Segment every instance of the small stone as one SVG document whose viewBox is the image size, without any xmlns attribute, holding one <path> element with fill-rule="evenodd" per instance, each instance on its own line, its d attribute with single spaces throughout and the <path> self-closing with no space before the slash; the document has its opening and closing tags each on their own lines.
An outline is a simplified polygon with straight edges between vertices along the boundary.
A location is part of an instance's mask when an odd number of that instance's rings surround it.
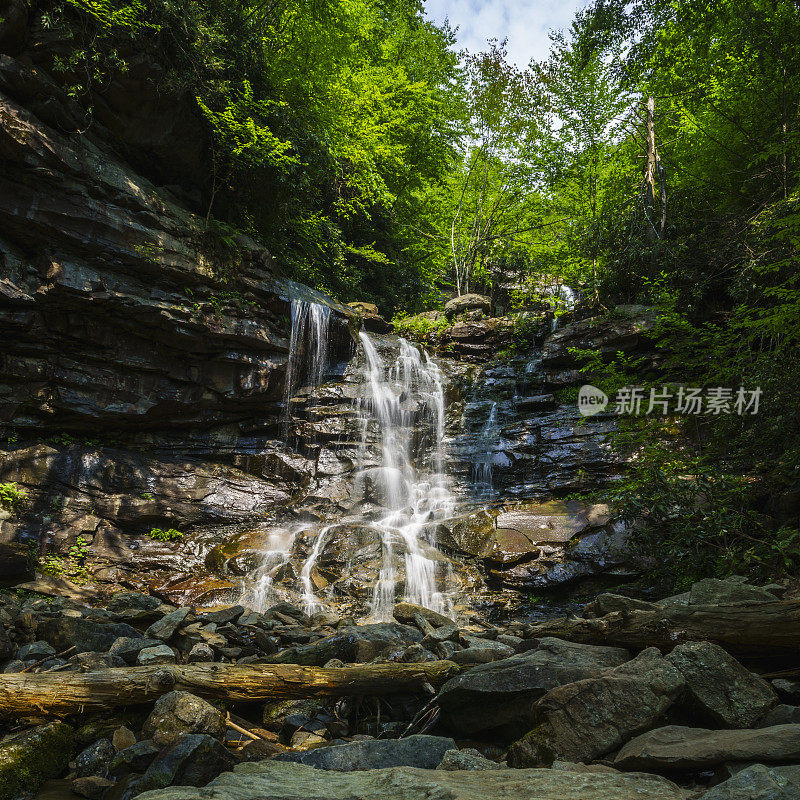
<svg viewBox="0 0 800 800">
<path fill-rule="evenodd" d="M 325 743 L 326 741 L 325 737 L 310 731 L 298 730 L 291 736 L 291 747 L 294 749 L 305 749 Z"/>
<path fill-rule="evenodd" d="M 89 798 L 89 800 L 99 800 L 107 789 L 114 785 L 114 781 L 100 776 L 92 775 L 93 776 L 79 777 L 73 780 L 71 786 L 73 792 L 82 797 Z"/>
<path fill-rule="evenodd" d="M 125 726 L 121 726 L 115 730 L 112 736 L 112 743 L 115 751 L 119 752 L 133 746 L 137 742 L 136 737 L 132 731 Z"/>
<path fill-rule="evenodd" d="M 332 669 L 337 668 L 345 668 L 345 663 L 339 659 L 334 658 L 330 660 L 324 664 L 324 668 Z"/>
<path fill-rule="evenodd" d="M 187 658 L 188 663 L 204 663 L 213 662 L 214 658 L 214 654 L 212 649 L 206 642 L 199 642 L 192 647 Z"/>
<path fill-rule="evenodd" d="M 174 652 L 166 643 L 158 646 L 145 648 L 140 651 L 137 657 L 137 664 L 141 666 L 151 666 L 161 664 L 176 664 L 176 657 Z"/>
</svg>

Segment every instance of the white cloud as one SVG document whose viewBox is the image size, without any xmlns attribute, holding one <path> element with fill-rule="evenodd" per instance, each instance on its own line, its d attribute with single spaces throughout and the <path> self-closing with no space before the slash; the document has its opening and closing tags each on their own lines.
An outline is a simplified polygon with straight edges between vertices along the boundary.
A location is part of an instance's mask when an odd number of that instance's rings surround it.
<svg viewBox="0 0 800 800">
<path fill-rule="evenodd" d="M 511 0 L 426 0 L 426 13 L 429 18 L 440 23 L 447 17 L 453 27 L 458 27 L 457 35 L 459 46 L 475 52 L 485 49 L 487 39 L 494 38 L 501 40 L 507 37 L 509 58 L 519 67 L 525 67 L 532 58 L 540 60 L 547 56 L 550 43 L 547 33 L 552 29 L 568 29 L 577 8 L 587 5 L 587 0 L 529 0 L 525 2 L 515 2 Z"/>
</svg>

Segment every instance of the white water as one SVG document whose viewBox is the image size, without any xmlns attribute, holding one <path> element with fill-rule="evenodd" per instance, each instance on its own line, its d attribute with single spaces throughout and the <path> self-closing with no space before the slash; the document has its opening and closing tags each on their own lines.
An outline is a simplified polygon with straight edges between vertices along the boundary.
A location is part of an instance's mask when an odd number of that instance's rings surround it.
<svg viewBox="0 0 800 800">
<path fill-rule="evenodd" d="M 319 386 L 324 380 L 328 367 L 328 347 L 331 312 L 330 307 L 309 301 L 294 299 L 291 306 L 291 332 L 285 384 L 281 429 L 284 440 L 288 440 L 289 429 L 291 417 L 291 398 L 304 379 L 309 388 Z"/>
<path fill-rule="evenodd" d="M 491 498 L 494 494 L 494 460 L 495 452 L 498 442 L 500 430 L 497 419 L 497 402 L 492 402 L 488 418 L 481 431 L 479 439 L 481 458 L 473 463 L 472 476 L 473 490 L 478 498 Z"/>
<path fill-rule="evenodd" d="M 381 456 L 380 467 L 364 470 L 357 476 L 355 489 L 365 493 L 376 490 L 387 513 L 374 523 L 382 539 L 382 564 L 370 605 L 370 617 L 378 620 L 391 619 L 392 608 L 397 601 L 399 559 L 403 557 L 405 576 L 403 599 L 442 612 L 448 611 L 447 603 L 437 580 L 437 561 L 431 557 L 433 545 L 422 536 L 424 525 L 452 514 L 455 500 L 442 473 L 445 413 L 442 376 L 438 367 L 429 357 L 403 339 L 399 339 L 400 349 L 394 364 L 388 369 L 368 333 L 362 332 L 360 338 L 365 358 L 365 397 L 357 402 L 356 409 L 362 433 L 362 466 L 367 457 L 369 433 L 377 429 Z M 303 600 L 308 611 L 321 609 L 323 603 L 313 592 L 310 576 L 323 547 L 325 531 L 321 531 L 301 574 L 304 586 Z M 427 428 L 432 441 L 423 464 L 414 464 L 414 433 Z"/>
</svg>

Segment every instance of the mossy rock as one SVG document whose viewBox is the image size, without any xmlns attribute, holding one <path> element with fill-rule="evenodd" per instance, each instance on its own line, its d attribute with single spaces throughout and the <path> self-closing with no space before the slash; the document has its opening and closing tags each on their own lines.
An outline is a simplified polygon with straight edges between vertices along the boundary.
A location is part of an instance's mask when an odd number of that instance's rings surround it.
<svg viewBox="0 0 800 800">
<path fill-rule="evenodd" d="M 57 776 L 66 770 L 73 750 L 73 731 L 71 727 L 61 722 L 53 722 L 23 732 L 7 738 L 0 743 L 0 800 L 12 800 L 24 792 L 34 792 L 45 782 Z"/>
<path fill-rule="evenodd" d="M 542 723 L 511 745 L 508 752 L 508 765 L 516 769 L 527 768 L 550 767 L 555 759 L 555 755 L 551 744 L 552 730 L 548 723 Z"/>
</svg>

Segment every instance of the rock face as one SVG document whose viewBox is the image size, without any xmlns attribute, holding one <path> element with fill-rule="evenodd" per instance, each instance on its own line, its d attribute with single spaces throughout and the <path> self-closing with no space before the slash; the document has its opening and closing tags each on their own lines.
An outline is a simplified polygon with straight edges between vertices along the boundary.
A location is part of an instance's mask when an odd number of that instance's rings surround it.
<svg viewBox="0 0 800 800">
<path fill-rule="evenodd" d="M 766 681 L 754 675 L 716 644 L 705 642 L 689 642 L 677 646 L 666 659 L 684 676 L 690 708 L 709 716 L 718 726 L 730 728 L 751 728 L 779 701 L 776 693 Z"/>
<path fill-rule="evenodd" d="M 684 677 L 652 647 L 642 652 L 633 660 L 597 676 L 561 686 L 548 692 L 535 706 L 534 715 L 540 722 L 509 755 L 512 766 L 530 766 L 528 758 L 552 761 L 554 757 L 563 761 L 589 762 L 617 748 L 634 735 L 650 727 L 663 716 L 683 689 Z"/>
<path fill-rule="evenodd" d="M 541 639 L 537 649 L 515 655 L 493 663 L 480 665 L 446 683 L 440 691 L 439 703 L 448 724 L 460 734 L 469 734 L 484 730 L 502 728 L 509 735 L 518 734 L 533 725 L 532 706 L 534 701 L 550 689 L 594 676 L 604 669 L 624 664 L 630 654 L 622 648 L 598 647 L 576 644 L 556 639 Z"/>
<path fill-rule="evenodd" d="M 486 770 L 466 771 L 424 770 L 404 767 L 391 769 L 349 773 L 323 772 L 303 765 L 272 762 L 240 764 L 233 772 L 222 775 L 202 791 L 183 787 L 142 794 L 140 800 L 199 800 L 210 795 L 219 800 L 257 800 L 264 798 L 279 800 L 347 800 L 356 797 L 362 800 L 418 800 L 423 797 L 439 797 L 451 800 L 482 800 L 499 796 L 507 800 L 588 800 L 688 800 L 690 794 L 671 783 L 652 776 L 637 776 L 583 773 L 549 770 Z"/>
<path fill-rule="evenodd" d="M 755 730 L 708 730 L 671 725 L 642 734 L 626 744 L 615 758 L 614 764 L 621 769 L 663 772 L 685 770 L 701 770 L 726 762 L 792 762 L 800 759 L 800 725 L 782 725 Z"/>
</svg>

